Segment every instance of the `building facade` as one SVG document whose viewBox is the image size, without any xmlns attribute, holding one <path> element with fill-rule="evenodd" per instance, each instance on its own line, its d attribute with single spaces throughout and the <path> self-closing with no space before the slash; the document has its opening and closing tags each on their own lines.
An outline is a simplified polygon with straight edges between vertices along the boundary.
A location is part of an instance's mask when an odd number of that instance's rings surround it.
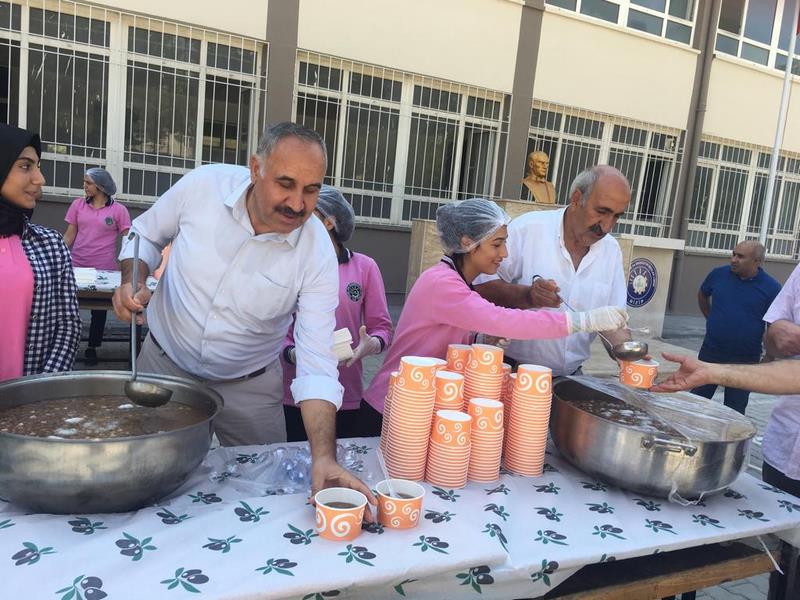
<svg viewBox="0 0 800 600">
<path fill-rule="evenodd" d="M 265 123 L 293 119 L 315 128 L 325 138 L 329 153 L 328 182 L 341 188 L 352 202 L 359 222 L 352 246 L 373 256 L 381 266 L 390 298 L 404 293 L 412 218 L 433 218 L 439 204 L 470 196 L 529 200 L 523 180 L 528 153 L 543 149 L 550 157 L 549 175 L 560 203 L 566 202 L 570 181 L 585 166 L 604 162 L 620 168 L 632 182 L 633 199 L 617 231 L 641 236 L 682 238 L 687 243 L 673 270 L 672 309 L 693 312 L 695 292 L 707 270 L 724 262 L 738 239 L 758 237 L 783 77 L 797 0 L 405 0 L 233 0 L 224 6 L 180 0 L 100 0 L 88 3 L 59 0 L 0 1 L 0 114 L 6 121 L 40 132 L 44 144 L 43 167 L 49 185 L 35 219 L 63 230 L 63 216 L 71 199 L 82 194 L 82 174 L 89 166 L 107 167 L 118 183 L 121 201 L 141 211 L 191 168 L 210 162 L 245 164 Z M 769 228 L 768 267 L 779 280 L 786 277 L 800 254 L 800 102 L 791 99 Z M 794 77 L 793 92 L 800 92 L 800 79 Z"/>
</svg>

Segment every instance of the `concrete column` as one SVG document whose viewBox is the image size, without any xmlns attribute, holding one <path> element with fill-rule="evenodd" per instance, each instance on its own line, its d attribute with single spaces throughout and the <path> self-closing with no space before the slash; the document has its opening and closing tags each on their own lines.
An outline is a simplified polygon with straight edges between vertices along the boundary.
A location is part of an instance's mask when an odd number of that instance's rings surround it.
<svg viewBox="0 0 800 600">
<path fill-rule="evenodd" d="M 525 0 L 521 15 L 520 27 L 512 94 L 512 99 L 505 166 L 502 177 L 501 197 L 507 199 L 519 199 L 521 180 L 525 177 L 524 168 L 526 159 L 528 134 L 532 104 L 534 83 L 542 28 L 544 9 L 544 0 Z"/>
<path fill-rule="evenodd" d="M 269 0 L 267 19 L 267 40 L 269 44 L 269 52 L 267 78 L 266 123 L 271 123 L 294 120 L 292 113 L 299 17 L 299 0 Z"/>
</svg>

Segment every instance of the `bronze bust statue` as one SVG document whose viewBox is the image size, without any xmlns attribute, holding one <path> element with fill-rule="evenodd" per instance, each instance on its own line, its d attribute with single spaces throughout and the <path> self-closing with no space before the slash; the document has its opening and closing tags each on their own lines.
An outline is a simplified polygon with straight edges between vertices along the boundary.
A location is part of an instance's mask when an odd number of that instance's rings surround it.
<svg viewBox="0 0 800 600">
<path fill-rule="evenodd" d="M 556 192 L 553 184 L 546 179 L 549 165 L 549 157 L 544 151 L 536 151 L 529 154 L 527 160 L 528 171 L 526 176 L 522 181 L 530 193 L 532 200 L 537 203 L 548 204 L 554 204 L 556 201 Z"/>
</svg>

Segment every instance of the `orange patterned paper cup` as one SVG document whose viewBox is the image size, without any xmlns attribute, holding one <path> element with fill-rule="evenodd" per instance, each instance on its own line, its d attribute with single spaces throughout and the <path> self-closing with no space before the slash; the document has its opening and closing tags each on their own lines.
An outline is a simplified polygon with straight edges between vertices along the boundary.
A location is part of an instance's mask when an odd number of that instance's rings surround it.
<svg viewBox="0 0 800 600">
<path fill-rule="evenodd" d="M 423 487 L 415 482 L 402 479 L 392 479 L 379 482 L 376 486 L 378 505 L 378 514 L 379 522 L 387 528 L 402 529 L 409 529 L 417 526 L 419 522 L 425 491 Z M 389 481 L 393 490 L 399 497 L 389 495 Z"/>
<path fill-rule="evenodd" d="M 469 362 L 466 369 L 475 373 L 489 375 L 498 374 L 502 376 L 503 372 L 503 351 L 500 347 L 484 344 L 473 344 L 470 355 Z"/>
<path fill-rule="evenodd" d="M 435 376 L 435 385 L 436 389 L 435 400 L 435 404 L 437 408 L 448 408 L 458 410 L 462 406 L 463 400 L 464 376 L 461 374 L 443 370 L 439 370 Z"/>
<path fill-rule="evenodd" d="M 438 410 L 434 417 L 431 436 L 431 440 L 438 443 L 446 446 L 461 447 L 468 447 L 470 443 L 471 423 L 471 417 L 461 412 L 453 410 Z"/>
<path fill-rule="evenodd" d="M 620 379 L 621 383 L 631 386 L 641 388 L 650 388 L 654 384 L 658 371 L 659 363 L 651 360 L 638 360 L 636 361 L 621 361 Z"/>
<path fill-rule="evenodd" d="M 544 366 L 529 364 L 520 364 L 517 370 L 516 389 L 520 394 L 539 396 L 550 395 L 552 392 L 552 370 Z"/>
<path fill-rule="evenodd" d="M 436 359 L 425 357 L 409 356 L 401 357 L 398 377 L 395 383 L 395 391 L 402 389 L 409 392 L 428 393 L 432 393 L 434 384 L 433 380 L 435 372 L 438 370 L 439 366 Z"/>
<path fill-rule="evenodd" d="M 471 346 L 464 344 L 449 344 L 447 352 L 447 369 L 454 372 L 463 373 L 468 363 L 471 350 Z"/>
<path fill-rule="evenodd" d="M 468 413 L 472 418 L 472 429 L 474 432 L 481 431 L 501 431 L 503 428 L 503 403 L 496 400 L 481 398 L 472 398 L 469 402 Z"/>
<path fill-rule="evenodd" d="M 363 517 L 367 500 L 365 495 L 355 490 L 347 488 L 327 488 L 318 492 L 314 497 L 316 508 L 316 529 L 321 538 L 336 541 L 352 541 L 360 535 Z"/>
</svg>

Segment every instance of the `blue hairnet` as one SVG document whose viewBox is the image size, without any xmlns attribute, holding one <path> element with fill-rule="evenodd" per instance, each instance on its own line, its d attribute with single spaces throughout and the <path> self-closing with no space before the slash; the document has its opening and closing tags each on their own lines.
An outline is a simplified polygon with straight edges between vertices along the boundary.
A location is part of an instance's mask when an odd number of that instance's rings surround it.
<svg viewBox="0 0 800 600">
<path fill-rule="evenodd" d="M 348 241 L 351 237 L 353 233 L 355 225 L 355 216 L 354 211 L 351 205 L 337 189 L 331 186 L 323 185 L 320 191 L 316 208 L 325 217 L 330 219 L 334 225 L 334 238 L 339 242 L 343 243 Z"/>
<path fill-rule="evenodd" d="M 489 200 L 478 198 L 452 202 L 439 207 L 436 214 L 436 221 L 439 237 L 446 254 L 468 253 L 500 228 L 508 223 L 510 219 L 503 209 L 494 202 Z M 464 236 L 470 241 L 465 246 L 462 240 Z"/>
<path fill-rule="evenodd" d="M 111 175 L 104 169 L 98 167 L 87 169 L 85 174 L 90 177 L 94 184 L 104 193 L 110 198 L 114 196 L 117 190 L 116 185 Z"/>
</svg>

